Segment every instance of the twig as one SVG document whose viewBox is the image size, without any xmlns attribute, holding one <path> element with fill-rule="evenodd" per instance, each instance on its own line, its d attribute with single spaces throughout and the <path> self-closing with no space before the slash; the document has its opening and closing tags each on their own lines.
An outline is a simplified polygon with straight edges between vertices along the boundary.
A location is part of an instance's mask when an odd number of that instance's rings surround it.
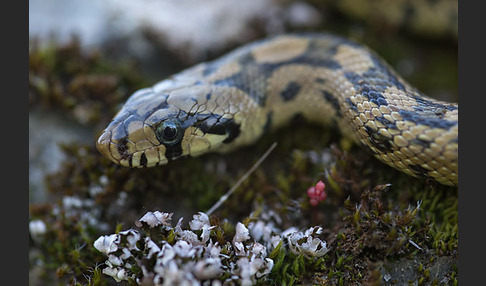
<svg viewBox="0 0 486 286">
<path fill-rule="evenodd" d="M 229 198 L 232 194 L 256 169 L 266 158 L 273 150 L 277 145 L 275 141 L 269 148 L 258 160 L 232 187 L 229 191 L 218 200 L 206 213 L 207 215 L 211 215 L 217 208 Z"/>
</svg>

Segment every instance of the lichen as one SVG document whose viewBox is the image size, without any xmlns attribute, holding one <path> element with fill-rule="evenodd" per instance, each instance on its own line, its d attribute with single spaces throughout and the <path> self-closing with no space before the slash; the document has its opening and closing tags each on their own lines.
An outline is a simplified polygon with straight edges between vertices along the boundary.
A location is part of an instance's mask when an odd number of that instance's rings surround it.
<svg viewBox="0 0 486 286">
<path fill-rule="evenodd" d="M 267 222 L 254 217 L 248 227 L 239 221 L 234 228 L 234 233 L 224 235 L 232 238 L 224 241 L 216 234 L 223 231 L 220 225 L 210 223 L 209 216 L 202 212 L 195 214 L 189 224 L 189 230 L 182 227 L 182 217 L 174 227 L 171 222 L 173 214 L 157 212 L 147 212 L 136 224 L 141 230 L 131 229 L 114 234 L 101 236 L 93 243 L 94 247 L 108 258 L 102 271 L 105 275 L 110 276 L 116 281 L 131 281 L 139 284 L 168 285 L 182 284 L 193 285 L 232 285 L 236 283 L 242 285 L 252 285 L 266 281 L 275 264 L 274 258 L 279 256 L 274 253 L 283 251 L 283 255 L 292 253 L 297 256 L 294 272 L 299 275 L 304 268 L 304 256 L 309 260 L 315 260 L 327 253 L 326 243 L 317 237 L 323 230 L 319 227 L 312 227 L 302 232 L 293 228 L 281 231 L 274 227 L 267 226 Z M 266 235 L 261 234 L 261 230 L 266 230 Z"/>
</svg>

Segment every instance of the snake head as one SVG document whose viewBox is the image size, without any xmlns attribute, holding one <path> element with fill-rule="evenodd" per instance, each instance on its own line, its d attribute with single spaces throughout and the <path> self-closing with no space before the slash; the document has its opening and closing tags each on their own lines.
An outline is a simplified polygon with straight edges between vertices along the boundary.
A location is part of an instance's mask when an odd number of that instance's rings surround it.
<svg viewBox="0 0 486 286">
<path fill-rule="evenodd" d="M 231 109 L 226 97 L 209 85 L 197 84 L 174 88 L 167 88 L 167 84 L 160 84 L 150 88 L 141 89 L 133 94 L 99 138 L 97 142 L 97 147 L 100 152 L 116 164 L 129 167 L 148 167 L 165 164 L 175 159 L 186 156 L 196 156 L 215 149 L 223 143 L 228 143 L 237 137 L 240 131 L 240 126 L 235 119 L 236 110 Z"/>
</svg>

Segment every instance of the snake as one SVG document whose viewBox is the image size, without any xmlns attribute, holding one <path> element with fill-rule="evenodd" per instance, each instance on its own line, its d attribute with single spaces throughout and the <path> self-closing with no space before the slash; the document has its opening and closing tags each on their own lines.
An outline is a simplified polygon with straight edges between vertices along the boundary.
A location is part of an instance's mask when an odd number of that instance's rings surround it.
<svg viewBox="0 0 486 286">
<path fill-rule="evenodd" d="M 284 34 L 261 39 L 238 48 L 214 60 L 197 64 L 165 79 L 150 87 L 138 90 L 132 94 L 99 137 L 96 143 L 99 152 L 116 164 L 127 167 L 151 167 L 166 164 L 176 159 L 189 156 L 194 157 L 210 152 L 228 152 L 253 143 L 265 134 L 288 123 L 297 116 L 302 117 L 308 122 L 322 124 L 323 128 L 337 128 L 342 134 L 368 150 L 382 162 L 411 176 L 434 181 L 444 185 L 458 186 L 458 104 L 438 100 L 428 97 L 409 84 L 387 63 L 376 52 L 360 43 L 331 33 L 310 33 Z"/>
</svg>

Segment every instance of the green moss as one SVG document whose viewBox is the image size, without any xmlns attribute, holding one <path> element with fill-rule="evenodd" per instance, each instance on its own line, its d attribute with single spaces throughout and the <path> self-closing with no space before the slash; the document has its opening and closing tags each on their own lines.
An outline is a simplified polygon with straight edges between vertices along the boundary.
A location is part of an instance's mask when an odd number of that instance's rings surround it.
<svg viewBox="0 0 486 286">
<path fill-rule="evenodd" d="M 126 94 L 149 84 L 139 74 L 133 62 L 126 61 L 114 62 L 106 59 L 99 51 L 83 52 L 78 39 L 74 37 L 67 45 L 59 45 L 55 42 L 45 43 L 40 43 L 35 39 L 31 40 L 29 46 L 29 107 L 40 106 L 44 108 L 59 108 L 65 111 L 66 115 L 82 124 L 92 124 L 102 121 L 107 121 L 116 111 L 116 103 L 126 99 Z"/>
</svg>

